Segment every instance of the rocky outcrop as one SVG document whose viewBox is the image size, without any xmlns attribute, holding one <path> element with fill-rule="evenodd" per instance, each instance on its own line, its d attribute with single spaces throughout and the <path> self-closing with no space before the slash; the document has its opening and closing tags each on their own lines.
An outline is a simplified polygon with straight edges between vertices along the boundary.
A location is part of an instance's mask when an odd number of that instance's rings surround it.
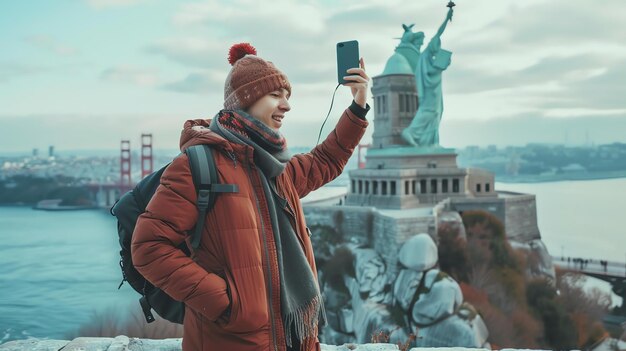
<svg viewBox="0 0 626 351">
<path fill-rule="evenodd" d="M 541 239 L 535 239 L 525 242 L 521 242 L 513 240 L 509 240 L 511 247 L 516 250 L 524 252 L 524 254 L 527 259 L 527 267 L 526 276 L 534 278 L 547 278 L 554 283 L 556 278 L 555 269 L 551 257 L 545 245 Z"/>
<path fill-rule="evenodd" d="M 361 344 L 371 341 L 373 336 L 382 331 L 389 337 L 388 341 L 394 343 L 405 343 L 411 334 L 416 334 L 417 338 L 410 346 L 439 346 L 490 347 L 487 342 L 488 332 L 484 322 L 471 305 L 464 303 L 461 290 L 457 282 L 445 273 L 436 268 L 438 260 L 437 246 L 428 234 L 422 233 L 414 236 L 404 242 L 397 253 L 399 270 L 396 275 L 389 275 L 384 261 L 374 249 L 356 244 L 342 244 L 341 249 L 332 251 L 343 255 L 350 253 L 353 275 L 345 274 L 341 277 L 342 284 L 338 284 L 335 276 L 332 280 L 334 284 L 322 282 L 329 324 L 321 331 L 320 340 L 328 344 L 339 344 L 349 342 Z M 322 272 L 321 277 L 327 277 L 337 273 L 337 267 L 333 267 L 334 272 Z M 344 267 L 341 272 L 351 272 Z"/>
</svg>

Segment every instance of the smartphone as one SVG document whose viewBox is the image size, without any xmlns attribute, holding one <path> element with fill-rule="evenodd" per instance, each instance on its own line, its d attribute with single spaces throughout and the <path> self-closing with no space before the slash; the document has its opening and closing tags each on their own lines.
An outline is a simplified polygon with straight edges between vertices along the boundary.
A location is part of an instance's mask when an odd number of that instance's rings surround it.
<svg viewBox="0 0 626 351">
<path fill-rule="evenodd" d="M 343 80 L 343 76 L 351 75 L 345 71 L 351 68 L 359 68 L 359 52 L 358 41 L 353 40 L 351 41 L 340 42 L 336 44 L 337 57 L 338 83 L 342 84 L 350 81 Z"/>
</svg>

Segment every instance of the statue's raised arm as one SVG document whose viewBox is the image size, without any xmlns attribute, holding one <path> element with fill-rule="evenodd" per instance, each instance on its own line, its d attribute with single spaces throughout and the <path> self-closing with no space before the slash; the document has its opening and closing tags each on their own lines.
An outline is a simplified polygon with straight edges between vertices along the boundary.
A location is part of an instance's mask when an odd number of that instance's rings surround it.
<svg viewBox="0 0 626 351">
<path fill-rule="evenodd" d="M 445 30 L 448 22 L 452 20 L 453 13 L 453 9 L 454 8 L 450 7 L 447 13 L 446 17 L 444 21 L 439 28 L 437 32 L 430 41 L 427 48 L 430 49 L 432 44 L 437 41 L 439 41 L 441 36 Z"/>
</svg>

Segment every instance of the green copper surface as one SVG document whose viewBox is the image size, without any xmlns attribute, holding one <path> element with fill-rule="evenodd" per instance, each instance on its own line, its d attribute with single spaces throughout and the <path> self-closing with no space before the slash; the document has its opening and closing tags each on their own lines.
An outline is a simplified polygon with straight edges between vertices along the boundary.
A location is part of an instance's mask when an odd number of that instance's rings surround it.
<svg viewBox="0 0 626 351">
<path fill-rule="evenodd" d="M 441 37 L 448 23 L 452 18 L 453 10 L 451 6 L 444 21 L 425 49 L 420 54 L 419 52 L 424 36 L 422 32 L 412 33 L 412 26 L 402 25 L 405 31 L 401 39 L 401 43 L 396 49 L 396 53 L 392 58 L 398 53 L 404 56 L 410 65 L 414 68 L 414 72 L 419 102 L 419 107 L 409 126 L 402 131 L 402 138 L 410 145 L 417 147 L 439 146 L 439 126 L 443 111 L 442 80 L 442 72 L 447 69 L 451 61 L 451 52 L 441 48 Z M 416 61 L 410 61 L 415 59 L 414 48 L 419 54 Z M 394 58 L 394 62 L 400 61 Z"/>
</svg>

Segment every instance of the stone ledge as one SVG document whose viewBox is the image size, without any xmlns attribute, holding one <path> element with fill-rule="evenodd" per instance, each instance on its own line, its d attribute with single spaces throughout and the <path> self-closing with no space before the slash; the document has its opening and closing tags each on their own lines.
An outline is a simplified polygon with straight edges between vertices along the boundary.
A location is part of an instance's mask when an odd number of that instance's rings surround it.
<svg viewBox="0 0 626 351">
<path fill-rule="evenodd" d="M 11 341 L 4 344 L 0 345 L 0 351 L 109 351 L 141 351 L 145 350 L 162 351 L 181 351 L 181 345 L 182 339 L 178 338 L 174 339 L 161 339 L 163 340 L 131 338 L 122 335 L 114 338 L 86 337 L 80 337 L 70 341 L 66 340 L 50 340 L 32 339 Z M 345 344 L 341 346 L 321 344 L 322 351 L 384 351 L 399 350 L 398 345 L 381 343 L 373 344 Z M 413 348 L 409 351 L 441 351 L 486 350 L 488 349 L 473 349 L 458 347 L 450 347 L 446 348 Z M 502 351 L 513 350 L 515 349 L 502 349 Z"/>
</svg>

